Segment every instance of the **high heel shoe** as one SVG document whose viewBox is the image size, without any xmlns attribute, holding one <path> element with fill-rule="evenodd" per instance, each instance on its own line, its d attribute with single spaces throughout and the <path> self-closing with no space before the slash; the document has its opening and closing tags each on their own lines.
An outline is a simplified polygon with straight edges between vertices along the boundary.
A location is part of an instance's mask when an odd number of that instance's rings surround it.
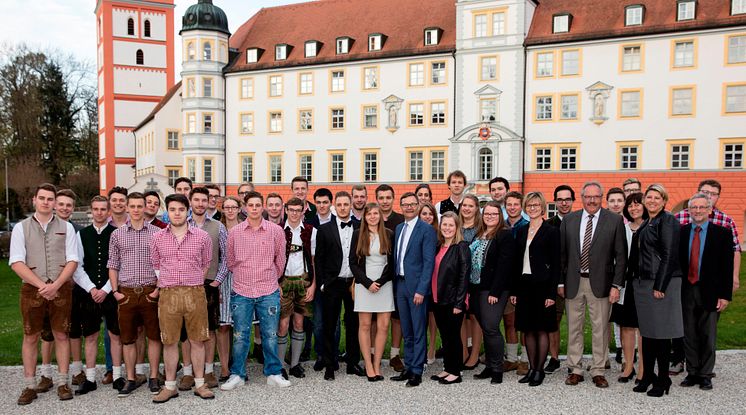
<svg viewBox="0 0 746 415">
<path fill-rule="evenodd" d="M 535 370 L 533 376 L 528 383 L 529 386 L 532 387 L 538 386 L 542 384 L 544 379 L 545 379 L 545 372 L 542 370 Z"/>
<path fill-rule="evenodd" d="M 627 383 L 636 377 L 636 372 L 634 368 L 633 368 L 630 374 L 626 376 L 621 376 L 617 379 L 619 383 Z"/>
<path fill-rule="evenodd" d="M 643 378 L 633 389 L 634 392 L 641 393 L 647 392 L 647 391 L 651 384 L 652 384 L 657 381 L 655 377 L 643 377 Z"/>
<path fill-rule="evenodd" d="M 537 371 L 533 369 L 530 369 L 525 376 L 518 380 L 518 383 L 529 383 L 532 378 Z"/>
<path fill-rule="evenodd" d="M 467 366 L 465 361 L 463 365 L 463 370 L 472 370 L 476 369 L 479 365 L 479 361 L 478 361 L 473 365 L 469 366 L 468 364 Z"/>
<path fill-rule="evenodd" d="M 664 393 L 668 396 L 672 382 L 669 378 L 660 379 L 654 384 L 653 388 L 647 391 L 647 396 L 656 397 L 662 397 Z"/>
</svg>

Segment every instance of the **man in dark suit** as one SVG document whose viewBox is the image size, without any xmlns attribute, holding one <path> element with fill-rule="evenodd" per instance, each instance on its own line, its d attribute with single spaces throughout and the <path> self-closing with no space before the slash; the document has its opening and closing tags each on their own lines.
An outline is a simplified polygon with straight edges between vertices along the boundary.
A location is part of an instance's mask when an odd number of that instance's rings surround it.
<svg viewBox="0 0 746 415">
<path fill-rule="evenodd" d="M 320 226 L 317 235 L 317 246 L 315 259 L 317 279 L 324 297 L 322 303 L 324 348 L 323 348 L 325 372 L 324 380 L 334 380 L 335 361 L 338 345 L 335 341 L 335 333 L 343 302 L 345 307 L 346 351 L 347 373 L 361 376 L 365 376 L 365 371 L 359 366 L 360 354 L 358 339 L 358 318 L 354 311 L 354 302 L 351 291 L 354 282 L 354 278 L 349 266 L 349 256 L 351 247 L 353 231 L 359 226 L 358 222 L 350 220 L 351 204 L 351 195 L 345 191 L 341 191 L 336 194 L 335 201 L 336 219 Z"/>
<path fill-rule="evenodd" d="M 427 342 L 426 338 L 427 326 L 427 311 L 425 299 L 431 292 L 431 284 L 437 241 L 436 233 L 432 226 L 418 219 L 417 211 L 418 199 L 414 193 L 408 192 L 402 195 L 400 202 L 405 221 L 396 227 L 395 238 L 395 295 L 404 339 L 405 369 L 400 375 L 391 378 L 397 381 L 407 381 L 407 386 L 417 386 L 421 383 L 426 357 Z"/>
<path fill-rule="evenodd" d="M 682 271 L 687 277 L 682 286 L 682 300 L 684 331 L 684 350 L 686 362 L 687 377 L 680 383 L 684 388 L 698 385 L 705 390 L 711 390 L 716 348 L 717 326 L 719 315 L 727 306 L 732 299 L 733 281 L 733 266 L 732 231 L 709 222 L 709 216 L 713 208 L 711 200 L 704 193 L 697 193 L 688 201 L 688 209 L 692 222 L 684 226 L 680 234 L 679 255 Z"/>
<path fill-rule="evenodd" d="M 559 295 L 565 297 L 568 325 L 568 344 L 567 355 L 568 367 L 571 372 L 565 381 L 566 385 L 575 385 L 584 380 L 581 362 L 583 351 L 583 331 L 586 304 L 589 310 L 592 329 L 592 345 L 593 359 L 590 370 L 593 382 L 597 387 L 606 388 L 608 383 L 604 376 L 605 364 L 608 356 L 609 320 L 611 305 L 619 300 L 619 291 L 623 282 L 627 256 L 627 248 L 625 230 L 622 217 L 602 208 L 603 189 L 598 182 L 586 182 L 583 187 L 581 193 L 583 209 L 567 215 L 560 226 L 562 271 L 559 291 Z"/>
<path fill-rule="evenodd" d="M 335 217 L 331 210 L 333 196 L 330 190 L 326 188 L 319 188 L 314 193 L 313 198 L 316 203 L 313 215 L 309 215 L 307 210 L 304 216 L 304 222 L 310 224 L 318 229 L 320 226 L 330 222 L 333 222 Z"/>
</svg>

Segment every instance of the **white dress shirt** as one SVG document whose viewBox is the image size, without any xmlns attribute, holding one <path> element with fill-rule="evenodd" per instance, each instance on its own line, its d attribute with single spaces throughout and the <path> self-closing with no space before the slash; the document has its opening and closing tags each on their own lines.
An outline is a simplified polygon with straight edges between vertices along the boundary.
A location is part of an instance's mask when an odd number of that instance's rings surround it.
<svg viewBox="0 0 746 415">
<path fill-rule="evenodd" d="M 289 253 L 285 270 L 285 275 L 290 276 L 301 276 L 306 271 L 304 262 L 303 253 L 302 251 Z M 286 220 L 285 224 L 285 228 L 290 228 L 292 235 L 292 244 L 302 246 L 301 231 L 303 228 L 303 223 L 299 222 L 298 226 L 294 228 Z M 312 228 L 311 243 L 310 251 L 312 256 L 315 256 L 316 242 L 316 238 L 317 232 L 316 228 Z"/>
<path fill-rule="evenodd" d="M 336 217 L 336 222 L 340 238 L 341 246 L 343 255 L 342 264 L 340 271 L 339 278 L 349 278 L 354 277 L 349 266 L 349 257 L 353 232 L 353 226 L 346 226 L 343 230 L 339 217 Z"/>
<path fill-rule="evenodd" d="M 584 240 L 589 214 L 587 211 L 583 210 L 581 219 L 580 228 L 579 238 L 580 242 L 580 251 L 582 257 L 582 253 L 584 245 Z M 601 213 L 601 209 L 594 214 L 592 221 L 592 227 L 591 242 L 594 236 L 598 223 L 599 217 Z M 585 270 L 582 269 L 579 271 L 584 273 L 590 271 L 586 269 Z"/>
<path fill-rule="evenodd" d="M 401 242 L 401 249 L 398 256 L 399 264 L 399 271 L 401 275 L 405 275 L 404 262 L 404 258 L 407 251 L 409 241 L 411 235 L 418 220 L 417 216 L 403 223 L 406 225 L 406 233 L 403 238 Z M 404 232 L 404 229 L 401 231 Z"/>
</svg>

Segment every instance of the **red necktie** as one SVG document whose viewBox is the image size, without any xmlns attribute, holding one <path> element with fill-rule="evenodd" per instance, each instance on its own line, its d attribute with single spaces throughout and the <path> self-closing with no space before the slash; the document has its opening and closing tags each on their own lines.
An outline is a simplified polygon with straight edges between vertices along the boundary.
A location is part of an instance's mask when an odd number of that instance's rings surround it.
<svg viewBox="0 0 746 415">
<path fill-rule="evenodd" d="M 688 281 L 693 285 L 698 282 L 699 278 L 699 267 L 700 245 L 700 237 L 701 227 L 697 225 L 694 230 L 694 236 L 692 240 L 689 264 Z"/>
</svg>

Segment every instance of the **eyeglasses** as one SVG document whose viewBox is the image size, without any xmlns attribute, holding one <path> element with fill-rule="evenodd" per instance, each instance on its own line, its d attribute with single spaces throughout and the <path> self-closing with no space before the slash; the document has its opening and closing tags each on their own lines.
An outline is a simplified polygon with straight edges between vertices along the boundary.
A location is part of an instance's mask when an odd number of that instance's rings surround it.
<svg viewBox="0 0 746 415">
<path fill-rule="evenodd" d="M 707 196 L 719 196 L 720 193 L 719 192 L 715 192 L 704 190 L 702 190 L 699 192 Z"/>
<path fill-rule="evenodd" d="M 414 208 L 418 206 L 418 203 L 403 203 L 402 202 L 401 207 L 406 208 Z"/>
<path fill-rule="evenodd" d="M 209 199 L 217 199 L 221 197 L 218 195 L 209 195 Z"/>
<path fill-rule="evenodd" d="M 289 209 L 289 208 L 287 209 L 288 213 L 295 214 L 299 214 L 303 212 L 303 209 Z"/>
<path fill-rule="evenodd" d="M 526 204 L 526 209 L 536 209 L 541 207 L 541 205 L 539 204 L 528 204 L 527 206 Z"/>
<path fill-rule="evenodd" d="M 250 193 L 249 191 L 244 191 L 242 192 L 238 192 L 238 195 L 240 195 L 244 196 Z"/>
<path fill-rule="evenodd" d="M 496 217 L 501 214 L 499 213 L 483 213 L 483 215 L 482 216 L 486 218 L 492 218 Z"/>
<path fill-rule="evenodd" d="M 560 199 L 555 199 L 555 202 L 558 203 L 572 203 L 573 201 L 573 199 L 571 198 L 558 198 Z"/>
</svg>

